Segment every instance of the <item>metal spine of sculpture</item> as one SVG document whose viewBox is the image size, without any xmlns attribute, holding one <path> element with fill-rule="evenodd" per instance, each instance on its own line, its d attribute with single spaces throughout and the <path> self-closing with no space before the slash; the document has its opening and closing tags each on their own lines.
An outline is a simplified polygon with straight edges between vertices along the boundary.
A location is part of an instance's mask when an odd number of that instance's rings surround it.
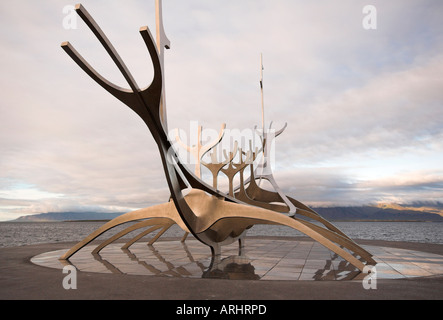
<svg viewBox="0 0 443 320">
<path fill-rule="evenodd" d="M 67 251 L 60 259 L 66 260 L 99 236 L 117 226 L 132 222 L 136 223 L 100 244 L 94 251 L 96 253 L 121 236 L 135 230 L 147 228 L 135 238 L 125 244 L 125 249 L 147 234 L 160 229 L 159 233 L 151 242 L 155 240 L 173 224 L 178 224 L 185 232 L 189 232 L 198 240 L 211 248 L 213 256 L 220 255 L 222 245 L 229 244 L 238 241 L 242 246 L 242 240 L 248 229 L 257 224 L 271 224 L 288 226 L 305 234 L 340 256 L 362 272 L 366 264 L 375 264 L 372 255 L 315 212 L 300 202 L 287 197 L 296 208 L 297 216 L 290 217 L 265 207 L 279 197 L 278 193 L 265 190 L 254 184 L 255 180 L 251 177 L 248 190 L 254 194 L 254 202 L 248 203 L 248 198 L 238 199 L 235 193 L 228 195 L 207 184 L 189 170 L 178 158 L 165 131 L 165 119 L 162 115 L 165 105 L 161 103 L 164 92 L 164 79 L 161 55 L 148 27 L 141 27 L 140 33 L 147 47 L 153 65 L 154 75 L 152 82 L 147 88 L 140 89 L 119 55 L 108 39 L 83 6 L 77 4 L 76 11 L 100 41 L 129 84 L 130 89 L 123 89 L 106 80 L 87 63 L 68 41 L 61 46 L 75 62 L 97 83 L 139 115 L 149 129 L 158 147 L 171 196 L 170 202 L 124 214 L 106 223 Z M 227 155 L 228 165 L 233 166 L 236 173 L 242 173 L 250 159 L 256 157 L 251 149 L 244 160 L 241 151 L 239 162 L 232 164 L 233 157 Z M 300 218 L 304 216 L 320 221 L 323 227 Z M 221 168 L 214 168 L 214 174 L 220 172 Z M 161 5 L 161 1 L 157 1 L 157 9 Z M 254 172 L 251 163 L 251 175 Z M 248 193 L 241 190 L 243 196 Z M 190 191 L 185 195 L 184 190 Z"/>
</svg>

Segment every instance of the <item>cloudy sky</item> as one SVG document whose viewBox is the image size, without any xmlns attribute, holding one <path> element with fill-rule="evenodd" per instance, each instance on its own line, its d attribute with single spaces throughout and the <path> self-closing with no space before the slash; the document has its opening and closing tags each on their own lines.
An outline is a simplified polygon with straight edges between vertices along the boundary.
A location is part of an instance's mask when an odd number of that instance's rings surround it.
<svg viewBox="0 0 443 320">
<path fill-rule="evenodd" d="M 217 131 L 224 122 L 229 130 L 245 130 L 261 124 L 260 53 L 264 58 L 264 94 L 266 123 L 273 121 L 277 130 L 288 122 L 288 127 L 275 143 L 274 177 L 288 194 L 309 205 L 354 205 L 383 202 L 408 203 L 418 201 L 443 202 L 443 22 L 441 18 L 443 2 L 439 0 L 342 0 L 338 1 L 250 0 L 235 1 L 163 0 L 165 30 L 171 42 L 171 49 L 166 52 L 166 83 L 169 129 L 180 128 L 187 135 L 197 122 L 205 128 Z M 1 85 L 0 114 L 0 220 L 9 220 L 25 214 L 59 211 L 126 211 L 167 201 L 169 195 L 156 146 L 148 130 L 136 115 L 91 80 L 60 48 L 62 41 L 68 41 L 107 79 L 123 87 L 129 87 L 100 44 L 80 18 L 75 29 L 66 29 L 64 7 L 75 3 L 61 0 L 21 1 L 0 1 Z M 152 78 L 152 66 L 138 28 L 148 25 L 155 34 L 154 0 L 83 0 L 83 4 L 114 44 L 141 87 L 148 85 Z M 377 29 L 363 28 L 364 8 L 369 3 L 377 9 Z"/>
</svg>

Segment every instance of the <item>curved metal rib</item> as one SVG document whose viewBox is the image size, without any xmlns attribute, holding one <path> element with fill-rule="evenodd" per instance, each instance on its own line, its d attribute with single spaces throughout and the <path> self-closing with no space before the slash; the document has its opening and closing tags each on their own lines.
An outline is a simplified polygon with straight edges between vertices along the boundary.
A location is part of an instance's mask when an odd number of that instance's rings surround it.
<svg viewBox="0 0 443 320">
<path fill-rule="evenodd" d="M 135 243 L 147 235 L 161 228 L 165 228 L 164 227 L 160 225 L 156 225 L 142 232 L 124 244 L 121 248 L 122 249 L 127 249 Z"/>
<path fill-rule="evenodd" d="M 93 250 L 92 253 L 99 253 L 102 249 L 131 232 L 148 226 L 155 226 L 149 230 L 151 232 L 161 228 L 165 225 L 174 224 L 173 220 L 166 218 L 153 218 L 148 220 L 139 222 L 119 232 L 110 238 L 104 241 Z"/>
<path fill-rule="evenodd" d="M 75 9 L 79 16 L 81 17 L 103 46 L 119 69 L 133 91 L 134 92 L 138 92 L 139 88 L 135 80 L 126 66 L 118 53 L 103 31 L 101 29 L 92 17 L 88 12 L 81 4 L 76 4 Z"/>
<path fill-rule="evenodd" d="M 201 167 L 202 159 L 204 155 L 220 143 L 224 135 L 226 127 L 225 122 L 221 126 L 218 137 L 212 141 L 202 146 L 202 126 L 198 126 L 197 138 L 197 142 L 194 146 L 189 146 L 181 140 L 178 129 L 175 130 L 175 138 L 177 143 L 178 143 L 192 155 L 196 161 L 195 166 L 195 175 L 199 178 L 201 178 Z"/>
<path fill-rule="evenodd" d="M 285 125 L 279 130 L 275 131 L 274 136 L 275 137 L 277 137 L 284 132 L 284 131 L 287 127 L 287 123 L 285 123 Z M 271 130 L 273 122 L 272 120 L 269 127 L 270 131 Z"/>
<path fill-rule="evenodd" d="M 62 42 L 61 46 L 70 57 L 76 62 L 79 67 L 83 70 L 95 81 L 101 86 L 115 97 L 124 103 L 129 106 L 133 105 L 135 101 L 132 91 L 127 89 L 122 88 L 112 83 L 99 74 L 78 52 L 71 43 L 67 42 Z"/>
<path fill-rule="evenodd" d="M 210 154 L 211 160 L 212 161 L 208 163 L 202 160 L 201 163 L 212 173 L 213 181 L 213 188 L 217 190 L 218 180 L 218 175 L 220 171 L 225 165 L 225 163 L 221 162 L 218 161 L 216 151 L 216 150 L 215 146 L 212 150 L 214 151 Z"/>
</svg>

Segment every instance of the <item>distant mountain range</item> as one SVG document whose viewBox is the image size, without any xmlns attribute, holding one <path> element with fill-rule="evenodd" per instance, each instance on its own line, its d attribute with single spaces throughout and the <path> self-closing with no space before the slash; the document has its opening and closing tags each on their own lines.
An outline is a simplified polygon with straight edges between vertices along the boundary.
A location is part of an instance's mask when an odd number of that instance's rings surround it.
<svg viewBox="0 0 443 320">
<path fill-rule="evenodd" d="M 443 203 L 437 202 L 416 202 L 406 205 L 392 204 L 394 203 L 388 204 L 379 204 L 378 206 L 379 208 L 388 209 L 405 210 L 409 210 L 425 212 L 439 214 L 437 215 L 443 216 Z"/>
<path fill-rule="evenodd" d="M 443 216 L 438 213 L 419 210 L 412 210 L 408 208 L 400 208 L 400 206 L 394 208 L 384 205 L 382 206 L 340 207 L 333 207 L 315 208 L 315 210 L 327 220 L 336 221 L 340 220 L 341 221 L 424 221 L 443 222 Z"/>
<path fill-rule="evenodd" d="M 22 216 L 12 221 L 17 222 L 47 222 L 70 221 L 96 221 L 111 220 L 116 217 L 124 213 L 109 213 L 87 212 L 53 212 L 51 213 L 45 213 L 23 216 Z"/>
<path fill-rule="evenodd" d="M 421 205 L 415 204 L 406 206 L 395 204 L 382 204 L 375 206 L 329 207 L 324 207 L 312 208 L 326 219 L 332 221 L 424 221 L 443 222 L 443 204 L 438 203 L 436 204 Z M 54 212 L 52 213 L 44 213 L 19 217 L 15 222 L 40 222 L 63 221 L 69 221 L 110 220 L 124 213 L 109 213 L 87 212 Z"/>
</svg>

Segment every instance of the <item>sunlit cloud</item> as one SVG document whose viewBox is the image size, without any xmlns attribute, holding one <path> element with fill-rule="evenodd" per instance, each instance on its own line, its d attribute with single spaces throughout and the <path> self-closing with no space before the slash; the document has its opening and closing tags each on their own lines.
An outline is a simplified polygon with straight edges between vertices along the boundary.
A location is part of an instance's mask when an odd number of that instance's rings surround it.
<svg viewBox="0 0 443 320">
<path fill-rule="evenodd" d="M 22 199 L 33 200 L 39 200 L 57 198 L 62 198 L 64 194 L 56 194 L 39 190 L 37 189 L 32 188 L 28 189 L 27 188 L 25 189 L 2 190 L 0 190 L 0 198 L 12 200 L 18 200 Z"/>
</svg>

